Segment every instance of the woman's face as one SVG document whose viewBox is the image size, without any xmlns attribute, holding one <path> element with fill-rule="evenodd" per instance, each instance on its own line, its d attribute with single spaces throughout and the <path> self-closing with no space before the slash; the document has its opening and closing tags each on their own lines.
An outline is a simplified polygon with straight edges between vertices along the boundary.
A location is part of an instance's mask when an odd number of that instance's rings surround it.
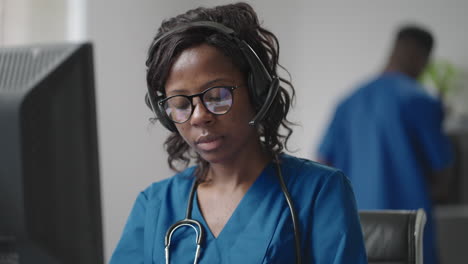
<svg viewBox="0 0 468 264">
<path fill-rule="evenodd" d="M 228 162 L 238 155 L 248 155 L 254 147 L 258 147 L 258 136 L 254 127 L 247 125 L 255 113 L 250 103 L 244 74 L 235 66 L 232 61 L 215 47 L 206 44 L 202 44 L 185 50 L 177 57 L 170 70 L 165 86 L 166 96 L 181 95 L 191 95 L 200 93 L 211 87 L 218 86 L 239 86 L 233 92 L 233 103 L 230 111 L 223 115 L 215 115 L 208 111 L 202 103 L 199 97 L 193 97 L 194 112 L 189 120 L 181 124 L 176 124 L 177 129 L 186 142 L 209 163 L 219 163 Z"/>
</svg>

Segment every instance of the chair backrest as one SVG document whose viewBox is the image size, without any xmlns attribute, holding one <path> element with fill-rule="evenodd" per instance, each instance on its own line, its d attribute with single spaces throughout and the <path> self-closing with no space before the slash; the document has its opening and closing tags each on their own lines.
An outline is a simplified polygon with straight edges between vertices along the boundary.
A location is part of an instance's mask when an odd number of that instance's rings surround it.
<svg viewBox="0 0 468 264">
<path fill-rule="evenodd" d="M 426 214 L 422 208 L 417 210 L 386 210 L 364 211 L 359 212 L 369 264 L 423 264 L 423 232 L 426 221 Z"/>
</svg>

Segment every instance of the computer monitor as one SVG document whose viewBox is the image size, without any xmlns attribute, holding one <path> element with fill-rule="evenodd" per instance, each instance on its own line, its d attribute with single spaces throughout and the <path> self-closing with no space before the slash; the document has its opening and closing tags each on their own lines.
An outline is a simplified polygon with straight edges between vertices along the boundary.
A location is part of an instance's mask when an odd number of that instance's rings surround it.
<svg viewBox="0 0 468 264">
<path fill-rule="evenodd" d="M 7 47 L 0 47 L 0 263 L 25 263 L 84 264 L 103 263 L 102 233 L 99 172 L 92 50 L 92 45 L 86 44 L 67 44 Z"/>
</svg>

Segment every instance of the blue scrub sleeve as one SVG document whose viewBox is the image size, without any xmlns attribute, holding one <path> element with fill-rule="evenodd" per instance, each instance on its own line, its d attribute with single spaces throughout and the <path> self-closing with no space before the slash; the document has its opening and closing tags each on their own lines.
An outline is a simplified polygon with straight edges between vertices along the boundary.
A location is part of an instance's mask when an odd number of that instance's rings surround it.
<svg viewBox="0 0 468 264">
<path fill-rule="evenodd" d="M 367 263 L 367 259 L 361 227 L 355 200 L 351 185 L 346 177 L 340 171 L 336 171 L 329 175 L 318 194 L 311 219 L 312 223 L 312 231 L 311 252 L 315 252 L 313 263 L 346 264 L 350 263 L 357 264 L 363 264 Z"/>
<path fill-rule="evenodd" d="M 135 264 L 139 264 L 144 263 L 144 248 L 143 244 L 144 238 L 144 225 L 146 213 L 147 197 L 142 191 L 137 198 L 126 224 L 119 242 L 110 260 L 110 264 L 126 264 L 130 263 Z"/>
<path fill-rule="evenodd" d="M 317 155 L 319 160 L 325 162 L 329 165 L 331 165 L 335 162 L 334 159 L 335 142 L 337 138 L 338 129 L 337 127 L 338 111 L 336 111 L 324 135 L 321 143 L 319 147 Z"/>
<path fill-rule="evenodd" d="M 427 97 L 420 97 L 412 99 L 410 103 L 407 104 L 405 116 L 406 115 L 413 134 L 413 138 L 416 142 L 418 154 L 422 156 L 427 168 L 433 171 L 439 171 L 449 166 L 453 158 L 451 144 L 448 137 L 444 134 L 442 125 L 443 121 L 443 110 L 440 101 Z"/>
</svg>

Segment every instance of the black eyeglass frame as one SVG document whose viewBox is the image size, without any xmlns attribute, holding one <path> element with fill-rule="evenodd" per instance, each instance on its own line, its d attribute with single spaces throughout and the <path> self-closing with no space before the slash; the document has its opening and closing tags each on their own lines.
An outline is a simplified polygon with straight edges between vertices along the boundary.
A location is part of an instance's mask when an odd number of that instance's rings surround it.
<svg viewBox="0 0 468 264">
<path fill-rule="evenodd" d="M 195 97 L 199 97 L 202 103 L 206 110 L 212 114 L 217 115 L 224 115 L 228 113 L 231 109 L 233 104 L 234 104 L 234 95 L 233 91 L 239 87 L 240 86 L 230 86 L 218 85 L 220 86 L 216 86 L 210 87 L 200 93 L 195 94 L 191 95 L 175 95 L 162 99 L 158 101 L 158 104 L 163 113 L 173 122 L 178 124 L 182 124 L 186 122 L 190 119 L 193 114 L 195 107 L 193 103 L 193 98 Z M 204 100 L 203 97 L 207 92 L 216 88 L 227 88 L 231 95 L 232 101 L 231 105 L 228 110 L 224 113 L 220 114 L 211 112 L 209 109 L 206 105 Z M 180 122 L 174 121 L 167 113 L 164 108 L 164 103 L 172 98 L 176 97 L 180 97 L 181 96 L 186 98 L 190 101 L 191 107 L 191 111 L 189 116 L 186 121 Z"/>
</svg>

